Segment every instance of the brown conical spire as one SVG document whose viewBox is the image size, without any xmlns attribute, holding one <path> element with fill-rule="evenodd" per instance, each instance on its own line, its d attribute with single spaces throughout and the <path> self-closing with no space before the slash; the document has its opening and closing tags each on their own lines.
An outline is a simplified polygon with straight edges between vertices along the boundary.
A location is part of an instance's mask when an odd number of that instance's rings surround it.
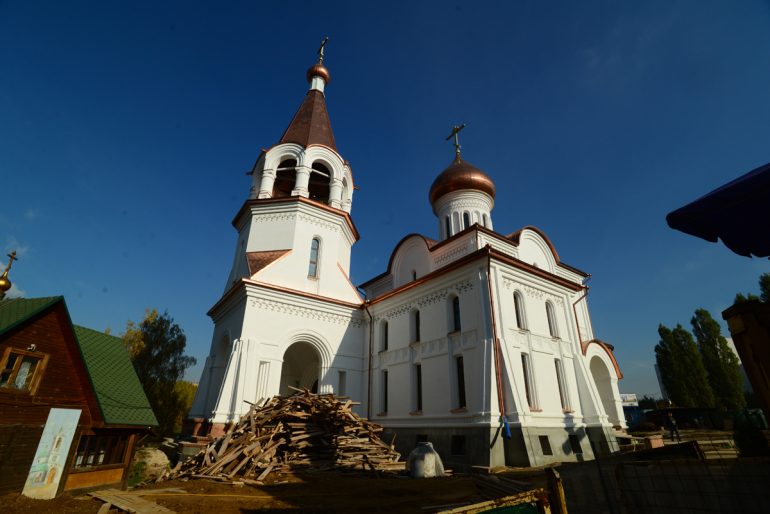
<svg viewBox="0 0 770 514">
<path fill-rule="evenodd" d="M 337 151 L 335 140 L 323 93 L 316 89 L 310 89 L 291 122 L 280 139 L 279 144 L 288 143 L 295 143 L 307 147 L 314 144 L 323 145 Z"/>
<path fill-rule="evenodd" d="M 295 143 L 307 147 L 314 144 L 326 146 L 336 151 L 336 145 L 324 97 L 324 87 L 330 80 L 330 74 L 328 70 L 323 64 L 323 54 L 325 45 L 328 40 L 328 36 L 322 42 L 318 52 L 319 56 L 318 62 L 309 68 L 307 72 L 307 79 L 310 84 L 310 89 L 291 122 L 280 139 L 279 144 L 288 143 Z"/>
</svg>

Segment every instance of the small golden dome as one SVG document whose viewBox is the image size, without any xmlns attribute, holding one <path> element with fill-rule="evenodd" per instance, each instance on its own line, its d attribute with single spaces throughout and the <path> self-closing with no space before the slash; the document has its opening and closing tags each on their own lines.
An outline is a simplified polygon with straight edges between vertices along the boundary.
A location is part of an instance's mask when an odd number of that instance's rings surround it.
<svg viewBox="0 0 770 514">
<path fill-rule="evenodd" d="M 309 68 L 307 72 L 307 79 L 308 83 L 312 82 L 313 77 L 318 76 L 322 78 L 327 85 L 331 79 L 329 70 L 322 64 L 318 63 Z"/>
<path fill-rule="evenodd" d="M 496 191 L 494 183 L 486 173 L 465 161 L 458 154 L 455 158 L 451 165 L 444 170 L 435 180 L 430 189 L 429 198 L 432 205 L 440 198 L 448 193 L 460 190 L 477 190 L 486 193 L 494 199 Z"/>
<path fill-rule="evenodd" d="M 7 275 L 7 271 L 0 275 L 0 292 L 4 293 L 8 291 L 12 286 L 12 282 L 8 279 Z"/>
</svg>

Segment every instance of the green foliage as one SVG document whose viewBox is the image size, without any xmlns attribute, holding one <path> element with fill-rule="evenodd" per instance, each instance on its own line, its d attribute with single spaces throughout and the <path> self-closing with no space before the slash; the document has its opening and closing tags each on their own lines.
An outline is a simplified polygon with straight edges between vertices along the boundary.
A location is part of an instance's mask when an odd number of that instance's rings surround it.
<svg viewBox="0 0 770 514">
<path fill-rule="evenodd" d="M 180 418 L 186 415 L 187 392 L 183 387 L 178 389 L 177 385 L 186 370 L 197 362 L 195 358 L 184 354 L 186 343 L 186 337 L 181 329 L 165 311 L 161 316 L 156 310 L 148 310 L 143 321 L 138 326 L 130 320 L 122 337 L 128 349 L 138 376 L 159 423 L 158 429 L 161 435 L 173 434 Z"/>
<path fill-rule="evenodd" d="M 133 487 L 140 483 L 144 481 L 147 468 L 147 464 L 144 460 L 140 460 L 134 462 L 131 468 L 129 476 L 127 480 L 127 487 Z"/>
<path fill-rule="evenodd" d="M 729 410 L 739 409 L 746 406 L 742 385 L 743 381 L 738 358 L 729 346 L 726 339 L 721 335 L 721 329 L 718 323 L 706 309 L 697 309 L 691 321 L 693 332 L 698 342 L 698 346 L 703 363 L 707 373 L 709 382 L 714 392 L 717 407 Z"/>
<path fill-rule="evenodd" d="M 759 280 L 760 294 L 760 298 L 762 302 L 766 303 L 770 303 L 770 273 L 765 273 L 760 276 Z"/>
<path fill-rule="evenodd" d="M 639 407 L 643 409 L 654 409 L 658 408 L 658 403 L 662 401 L 662 399 L 657 399 L 651 396 L 645 395 L 640 399 L 638 401 Z"/>
<path fill-rule="evenodd" d="M 187 381 L 178 381 L 175 385 L 175 393 L 179 397 L 181 408 L 175 421 L 174 432 L 177 433 L 181 431 L 183 422 L 192 405 L 197 389 L 198 385 Z"/>
<path fill-rule="evenodd" d="M 748 301 L 759 301 L 765 303 L 770 303 L 770 273 L 764 273 L 759 277 L 758 282 L 760 290 L 760 295 L 758 296 L 752 293 L 745 295 L 741 293 L 737 293 L 735 298 L 734 303 L 740 303 Z"/>
<path fill-rule="evenodd" d="M 714 407 L 714 395 L 707 378 L 707 373 L 692 335 L 679 324 L 672 330 L 660 324 L 658 330 L 660 341 L 655 347 L 656 359 L 661 377 L 669 397 L 674 404 L 684 407 Z"/>
</svg>

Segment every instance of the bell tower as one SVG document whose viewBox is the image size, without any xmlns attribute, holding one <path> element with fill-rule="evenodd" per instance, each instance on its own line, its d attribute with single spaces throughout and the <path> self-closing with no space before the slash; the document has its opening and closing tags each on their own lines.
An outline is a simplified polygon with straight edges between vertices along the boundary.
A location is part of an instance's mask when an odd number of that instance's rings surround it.
<svg viewBox="0 0 770 514">
<path fill-rule="evenodd" d="M 319 50 L 318 61 L 306 71 L 309 88 L 296 113 L 276 144 L 262 151 L 251 170 L 252 182 L 248 197 L 232 221 L 238 235 L 230 272 L 221 299 L 208 311 L 215 324 L 211 347 L 190 414 L 194 434 L 209 431 L 214 434 L 220 433 L 226 423 L 235 420 L 247 410 L 248 404 L 276 394 L 290 394 L 290 387 L 304 387 L 324 393 L 344 391 L 352 396 L 361 395 L 362 380 L 364 325 L 361 309 L 362 298 L 349 278 L 351 247 L 360 238 L 350 215 L 354 184 L 350 166 L 338 151 L 326 105 L 326 88 L 332 76 L 323 63 L 325 39 Z"/>
<path fill-rule="evenodd" d="M 359 236 L 350 216 L 354 184 L 350 166 L 338 152 L 326 105 L 325 89 L 331 78 L 329 70 L 323 65 L 323 44 L 317 62 L 309 68 L 306 76 L 310 86 L 302 102 L 278 143 L 261 153 L 251 171 L 252 181 L 249 198 L 236 216 L 234 223 L 239 235 L 234 261 L 225 289 L 244 277 L 310 293 L 358 302 L 358 294 L 348 280 L 351 248 Z"/>
</svg>

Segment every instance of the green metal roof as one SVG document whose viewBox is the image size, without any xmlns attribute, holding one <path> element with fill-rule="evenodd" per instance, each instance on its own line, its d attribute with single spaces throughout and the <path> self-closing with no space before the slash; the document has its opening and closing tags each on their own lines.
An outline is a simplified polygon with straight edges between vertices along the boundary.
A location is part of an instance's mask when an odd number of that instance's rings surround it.
<svg viewBox="0 0 770 514">
<path fill-rule="evenodd" d="M 81 353 L 106 424 L 116 424 L 140 426 L 157 426 L 158 423 L 135 371 L 122 339 L 83 327 L 72 325 Z M 0 300 L 0 336 L 59 302 L 65 303 L 62 296 L 42 298 L 21 298 Z"/>
<path fill-rule="evenodd" d="M 148 426 L 157 426 L 158 422 L 152 410 L 132 364 L 122 339 L 80 326 L 73 325 L 95 391 L 102 411 L 105 423 Z"/>
<path fill-rule="evenodd" d="M 64 298 L 60 296 L 54 297 L 37 298 L 29 299 L 24 298 L 6 299 L 0 300 L 0 335 L 10 330 L 35 315 L 43 311 Z"/>
</svg>

